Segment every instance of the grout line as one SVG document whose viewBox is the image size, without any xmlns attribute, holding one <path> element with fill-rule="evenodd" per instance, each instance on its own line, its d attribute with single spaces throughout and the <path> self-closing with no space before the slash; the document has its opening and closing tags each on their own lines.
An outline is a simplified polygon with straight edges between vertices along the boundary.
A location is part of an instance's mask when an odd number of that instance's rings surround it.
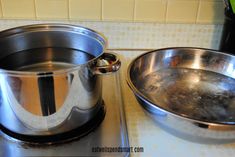
<svg viewBox="0 0 235 157">
<path fill-rule="evenodd" d="M 101 3 L 100 18 L 99 21 L 102 21 L 103 17 L 102 19 L 103 6 L 103 0 L 101 0 L 100 4 Z"/>
<path fill-rule="evenodd" d="M 104 0 L 101 0 L 101 6 L 102 4 L 101 9 L 101 21 L 104 21 Z"/>
<path fill-rule="evenodd" d="M 37 18 L 36 13 L 36 4 L 35 0 L 34 1 L 34 7 L 33 5 L 34 9 L 34 20 L 38 19 Z"/>
<path fill-rule="evenodd" d="M 70 20 L 70 0 L 67 0 L 67 6 L 68 12 L 67 10 L 68 15 L 67 20 Z"/>
<path fill-rule="evenodd" d="M 136 0 L 134 0 L 133 15 L 133 17 L 132 21 L 134 22 L 136 19 Z"/>
<path fill-rule="evenodd" d="M 38 17 L 36 4 L 36 0 L 34 0 L 35 13 L 35 19 L 38 20 Z"/>
<path fill-rule="evenodd" d="M 4 18 L 3 13 L 3 5 L 2 0 L 0 0 L 1 4 L 1 8 L 2 18 Z"/>
<path fill-rule="evenodd" d="M 199 0 L 198 5 L 196 18 L 195 23 L 196 25 L 198 23 L 199 13 L 201 4 L 201 0 Z"/>
<path fill-rule="evenodd" d="M 167 23 L 167 19 L 168 11 L 169 0 L 166 0 L 166 9 L 165 16 L 164 23 Z"/>
</svg>

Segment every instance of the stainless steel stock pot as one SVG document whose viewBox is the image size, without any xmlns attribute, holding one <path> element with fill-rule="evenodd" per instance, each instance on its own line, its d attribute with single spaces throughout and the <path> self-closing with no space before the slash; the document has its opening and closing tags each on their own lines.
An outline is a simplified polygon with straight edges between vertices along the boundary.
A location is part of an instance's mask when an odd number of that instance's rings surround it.
<svg viewBox="0 0 235 157">
<path fill-rule="evenodd" d="M 102 35 L 90 29 L 74 25 L 58 24 L 38 24 L 19 27 L 0 32 L 0 86 L 1 98 L 0 109 L 1 127 L 19 135 L 34 136 L 54 135 L 66 132 L 86 124 L 98 111 L 102 103 L 102 74 L 118 71 L 120 66 L 120 62 L 114 54 L 108 53 L 104 53 L 106 49 L 106 40 Z"/>
</svg>

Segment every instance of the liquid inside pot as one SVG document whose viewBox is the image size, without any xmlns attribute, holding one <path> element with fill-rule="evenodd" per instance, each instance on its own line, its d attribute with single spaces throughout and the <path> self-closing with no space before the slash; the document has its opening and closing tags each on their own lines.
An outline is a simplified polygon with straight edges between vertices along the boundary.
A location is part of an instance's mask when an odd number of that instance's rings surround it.
<svg viewBox="0 0 235 157">
<path fill-rule="evenodd" d="M 92 81 L 89 80 L 89 74 L 86 70 L 86 68 L 82 68 L 77 71 L 68 72 L 62 73 L 59 75 L 54 75 L 53 71 L 59 70 L 63 70 L 71 68 L 78 65 L 85 64 L 95 57 L 85 52 L 73 49 L 63 48 L 39 48 L 25 51 L 16 52 L 9 55 L 5 57 L 0 60 L 0 68 L 8 70 L 13 70 L 31 72 L 37 72 L 37 75 L 33 75 L 29 77 L 24 75 L 9 75 L 1 76 L 1 83 L 6 85 L 0 88 L 1 92 L 6 92 L 5 96 L 10 105 L 13 106 L 14 110 L 20 113 L 16 115 L 24 117 L 25 113 L 29 113 L 34 115 L 43 116 L 58 115 L 57 111 L 58 112 L 65 103 L 71 106 L 75 104 L 78 105 L 81 101 L 78 104 L 78 101 L 74 102 L 70 101 L 68 104 L 66 100 L 71 96 L 70 92 L 73 88 L 74 92 L 79 95 L 77 97 L 83 94 L 86 89 L 91 86 L 95 89 L 96 83 L 96 77 L 94 76 Z M 74 86 L 82 86 L 80 90 L 74 88 Z M 45 75 L 44 76 L 45 72 L 53 75 Z M 95 90 L 91 88 L 90 91 L 91 91 Z M 89 98 L 85 97 L 85 100 Z M 96 102 L 92 104 L 93 106 Z M 81 81 L 86 80 L 83 82 Z"/>
<path fill-rule="evenodd" d="M 158 105 L 167 110 L 178 114 L 187 117 L 195 119 L 209 121 L 218 122 L 235 123 L 235 79 L 210 71 L 189 69 L 179 68 L 170 68 L 168 69 L 162 69 L 155 72 L 151 73 L 146 76 L 141 80 L 142 84 L 139 83 L 140 88 L 142 93 L 153 102 Z"/>
<path fill-rule="evenodd" d="M 9 55 L 5 57 L 0 60 L 0 68 L 8 70 L 28 71 L 33 72 L 47 72 L 51 71 L 67 69 L 72 67 L 86 63 L 95 57 L 85 52 L 78 50 L 66 48 L 36 48 L 38 49 L 34 49 L 17 52 Z"/>
</svg>

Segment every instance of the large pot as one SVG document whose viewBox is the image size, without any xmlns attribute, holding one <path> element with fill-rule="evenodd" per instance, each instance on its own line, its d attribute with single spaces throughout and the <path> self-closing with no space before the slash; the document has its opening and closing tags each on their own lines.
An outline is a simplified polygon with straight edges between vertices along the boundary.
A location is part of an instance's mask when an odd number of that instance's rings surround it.
<svg viewBox="0 0 235 157">
<path fill-rule="evenodd" d="M 112 53 L 104 53 L 106 46 L 105 38 L 100 34 L 92 30 L 82 27 L 72 25 L 58 24 L 42 24 L 38 25 L 32 25 L 15 28 L 0 32 L 0 75 L 1 97 L 0 111 L 1 119 L 1 129 L 24 136 L 43 136 L 60 134 L 67 132 L 84 125 L 96 115 L 102 106 L 102 78 L 100 74 L 113 72 L 118 70 L 120 66 L 120 61 Z"/>
<path fill-rule="evenodd" d="M 235 56 L 211 50 L 198 48 L 182 48 L 169 48 L 156 50 L 140 55 L 130 63 L 127 75 L 127 80 L 129 85 L 143 109 L 165 130 L 182 138 L 196 142 L 207 143 L 218 143 L 235 141 Z"/>
</svg>

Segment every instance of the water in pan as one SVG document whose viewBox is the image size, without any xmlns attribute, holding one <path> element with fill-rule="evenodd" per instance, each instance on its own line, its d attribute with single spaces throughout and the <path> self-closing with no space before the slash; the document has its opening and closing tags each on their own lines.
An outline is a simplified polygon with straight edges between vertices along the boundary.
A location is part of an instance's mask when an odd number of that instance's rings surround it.
<svg viewBox="0 0 235 157">
<path fill-rule="evenodd" d="M 60 70 L 69 68 L 86 63 L 90 60 L 94 58 L 95 57 L 85 52 L 78 50 L 66 48 L 38 48 L 36 49 L 32 49 L 13 53 L 7 56 L 0 59 L 0 68 L 6 69 L 8 70 L 29 71 L 49 71 Z"/>
<path fill-rule="evenodd" d="M 145 77 L 144 77 L 140 90 L 144 95 L 157 104 L 163 108 L 178 114 L 195 119 L 209 121 L 225 123 L 226 122 L 235 123 L 235 79 L 213 72 L 203 70 L 185 69 L 164 69 L 151 73 Z"/>
</svg>

